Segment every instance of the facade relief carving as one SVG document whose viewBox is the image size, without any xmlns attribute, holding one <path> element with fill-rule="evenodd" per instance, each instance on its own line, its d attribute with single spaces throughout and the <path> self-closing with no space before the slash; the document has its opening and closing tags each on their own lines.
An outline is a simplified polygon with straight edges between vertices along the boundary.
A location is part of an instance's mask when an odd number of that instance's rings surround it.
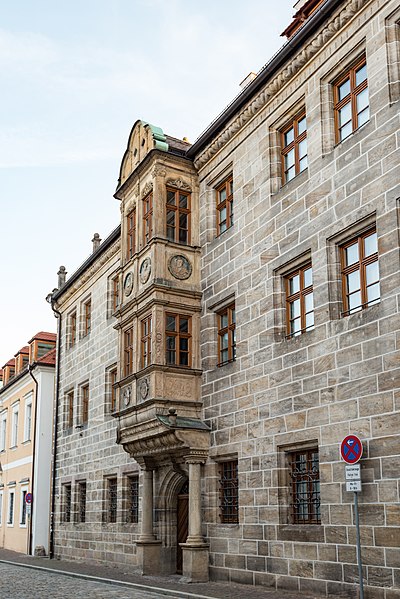
<svg viewBox="0 0 400 599">
<path fill-rule="evenodd" d="M 138 383 L 137 390 L 137 402 L 139 403 L 146 400 L 149 394 L 150 388 L 150 384 L 148 378 L 143 378 L 145 379 L 141 379 Z"/>
<path fill-rule="evenodd" d="M 141 197 L 142 199 L 148 195 L 153 189 L 153 183 L 149 182 L 148 181 L 142 190 L 141 195 Z"/>
<path fill-rule="evenodd" d="M 183 255 L 175 255 L 170 258 L 168 262 L 168 269 L 174 278 L 181 280 L 187 279 L 191 276 L 192 272 L 192 266 L 189 260 Z"/>
<path fill-rule="evenodd" d="M 125 277 L 123 286 L 124 294 L 127 298 L 130 295 L 133 289 L 133 274 L 132 272 L 128 272 Z"/>
<path fill-rule="evenodd" d="M 139 273 L 140 281 L 144 285 L 149 279 L 151 272 L 151 260 L 148 256 L 147 258 L 145 258 L 141 264 Z"/>
<path fill-rule="evenodd" d="M 161 166 L 155 166 L 152 171 L 151 174 L 153 178 L 158 177 L 156 176 L 165 177 L 166 175 L 166 171 L 165 167 Z"/>
<path fill-rule="evenodd" d="M 121 393 L 122 399 L 123 407 L 127 407 L 129 406 L 131 402 L 131 398 L 132 392 L 131 386 L 126 386 L 128 387 L 123 388 Z"/>
<path fill-rule="evenodd" d="M 182 189 L 182 190 L 191 192 L 192 190 L 191 186 L 184 182 L 181 178 L 175 179 L 169 178 L 166 183 L 169 186 L 174 187 L 178 189 Z"/>
</svg>

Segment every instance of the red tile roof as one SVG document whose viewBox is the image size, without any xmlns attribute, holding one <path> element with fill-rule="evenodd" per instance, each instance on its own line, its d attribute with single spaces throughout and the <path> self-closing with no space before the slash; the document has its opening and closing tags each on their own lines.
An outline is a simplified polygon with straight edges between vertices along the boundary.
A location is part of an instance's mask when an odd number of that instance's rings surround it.
<svg viewBox="0 0 400 599">
<path fill-rule="evenodd" d="M 14 356 L 16 357 L 20 354 L 30 355 L 29 354 L 29 346 L 25 346 L 19 350 Z"/>
<path fill-rule="evenodd" d="M 53 348 L 48 352 L 40 358 L 39 358 L 35 361 L 39 364 L 45 364 L 50 366 L 54 366 L 56 362 L 56 348 Z"/>
<path fill-rule="evenodd" d="M 36 340 L 47 341 L 56 341 L 56 334 L 54 333 L 45 332 L 41 331 L 43 332 L 39 332 L 35 335 L 28 341 L 29 345 L 32 341 Z"/>
<path fill-rule="evenodd" d="M 289 38 L 295 33 L 319 6 L 324 0 L 308 0 L 295 14 L 292 21 L 289 25 L 280 35 Z"/>
<path fill-rule="evenodd" d="M 15 359 L 13 358 L 9 360 L 3 367 L 4 369 L 7 366 L 15 367 Z"/>
</svg>

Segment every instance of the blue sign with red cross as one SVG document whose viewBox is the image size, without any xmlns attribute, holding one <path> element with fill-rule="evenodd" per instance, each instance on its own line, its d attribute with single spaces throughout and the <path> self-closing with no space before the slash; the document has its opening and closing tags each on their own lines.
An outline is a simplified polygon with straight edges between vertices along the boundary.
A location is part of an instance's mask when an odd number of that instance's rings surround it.
<svg viewBox="0 0 400 599">
<path fill-rule="evenodd" d="M 340 450 L 341 456 L 345 462 L 349 464 L 353 464 L 359 461 L 362 455 L 363 449 L 361 440 L 355 435 L 348 435 L 342 441 Z"/>
</svg>

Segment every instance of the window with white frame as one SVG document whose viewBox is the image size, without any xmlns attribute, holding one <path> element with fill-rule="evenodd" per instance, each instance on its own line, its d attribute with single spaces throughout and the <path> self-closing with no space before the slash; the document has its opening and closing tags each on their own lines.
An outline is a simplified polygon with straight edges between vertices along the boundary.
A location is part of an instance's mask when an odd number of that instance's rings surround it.
<svg viewBox="0 0 400 599">
<path fill-rule="evenodd" d="M 17 445 L 18 439 L 18 431 L 19 411 L 19 402 L 13 406 L 12 407 L 12 417 L 11 438 L 11 447 L 15 447 Z"/>
<path fill-rule="evenodd" d="M 14 518 L 15 498 L 15 489 L 10 489 L 9 491 L 8 512 L 8 518 L 7 523 L 10 527 L 14 525 Z"/>
<path fill-rule="evenodd" d="M 24 430 L 24 441 L 27 441 L 31 440 L 32 417 L 32 400 L 33 394 L 29 393 L 25 398 L 25 407 Z"/>
<path fill-rule="evenodd" d="M 27 519 L 26 500 L 26 496 L 28 492 L 28 487 L 22 487 L 21 489 L 20 504 L 20 527 L 26 527 L 27 523 Z"/>
<path fill-rule="evenodd" d="M 6 442 L 7 420 L 7 411 L 4 411 L 0 416 L 0 451 L 4 451 L 6 447 Z"/>
</svg>

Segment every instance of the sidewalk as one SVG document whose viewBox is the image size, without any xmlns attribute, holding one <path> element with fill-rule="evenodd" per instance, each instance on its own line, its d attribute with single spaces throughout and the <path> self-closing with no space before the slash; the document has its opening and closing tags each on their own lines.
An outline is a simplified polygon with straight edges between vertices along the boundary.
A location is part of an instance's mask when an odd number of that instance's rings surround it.
<svg viewBox="0 0 400 599">
<path fill-rule="evenodd" d="M 181 577 L 177 574 L 166 577 L 153 576 L 155 577 L 143 576 L 125 571 L 128 568 L 91 565 L 84 562 L 57 560 L 50 560 L 46 558 L 40 558 L 17 553 L 8 550 L 0 549 L 0 562 L 6 562 L 27 567 L 61 572 L 67 575 L 109 581 L 114 583 L 130 585 L 154 592 L 161 591 L 166 594 L 170 591 L 172 596 L 178 596 L 182 599 L 316 599 L 315 597 L 297 592 L 277 591 L 264 587 L 256 587 L 242 584 L 212 582 L 191 584 L 180 582 Z"/>
</svg>

